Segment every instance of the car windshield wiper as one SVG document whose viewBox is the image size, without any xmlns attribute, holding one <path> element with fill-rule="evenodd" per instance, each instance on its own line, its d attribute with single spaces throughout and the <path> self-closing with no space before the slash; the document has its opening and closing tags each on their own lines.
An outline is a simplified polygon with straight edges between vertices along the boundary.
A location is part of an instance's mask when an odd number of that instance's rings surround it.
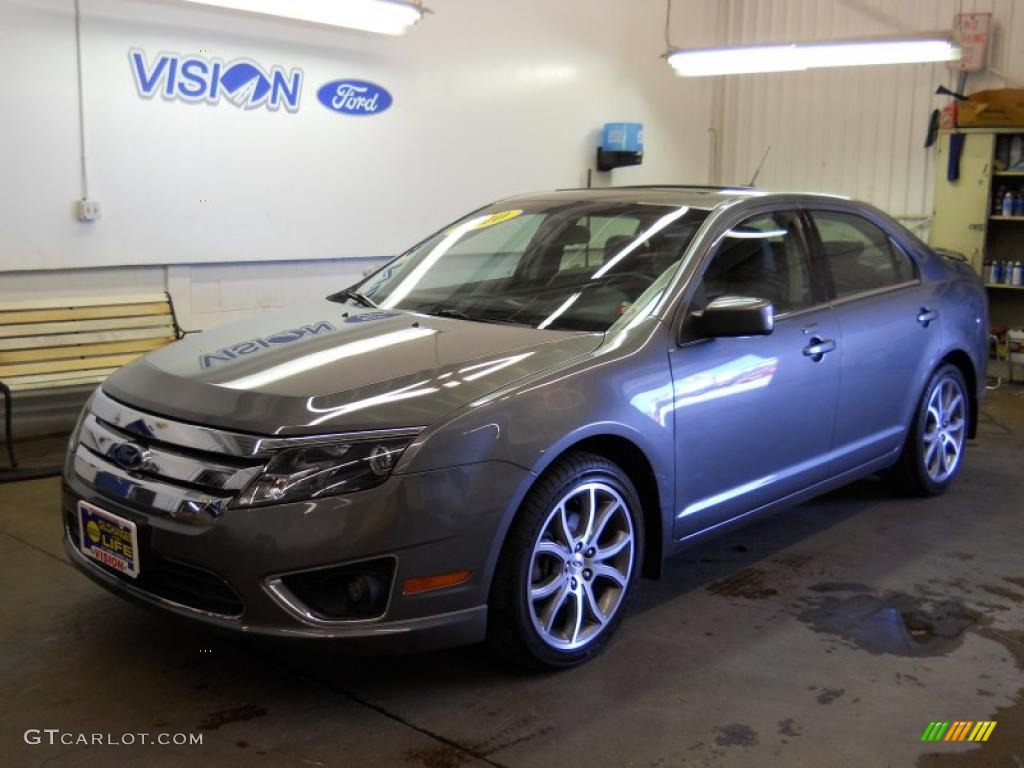
<svg viewBox="0 0 1024 768">
<path fill-rule="evenodd" d="M 371 299 L 358 291 L 351 289 L 345 289 L 328 296 L 327 300 L 335 302 L 342 302 L 348 300 L 354 301 L 366 307 L 375 308 L 379 308 L 379 305 Z"/>
</svg>

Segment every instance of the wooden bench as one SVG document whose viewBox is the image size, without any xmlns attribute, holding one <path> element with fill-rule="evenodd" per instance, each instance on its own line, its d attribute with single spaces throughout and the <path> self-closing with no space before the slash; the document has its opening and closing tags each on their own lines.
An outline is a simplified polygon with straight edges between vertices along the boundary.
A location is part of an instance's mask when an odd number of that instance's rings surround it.
<svg viewBox="0 0 1024 768">
<path fill-rule="evenodd" d="M 17 467 L 13 450 L 11 420 L 11 393 L 35 390 L 62 389 L 100 383 L 111 373 L 145 353 L 174 341 L 181 336 L 169 294 L 159 293 L 133 296 L 35 300 L 0 302 L 0 390 L 5 396 L 6 441 L 12 466 Z"/>
</svg>

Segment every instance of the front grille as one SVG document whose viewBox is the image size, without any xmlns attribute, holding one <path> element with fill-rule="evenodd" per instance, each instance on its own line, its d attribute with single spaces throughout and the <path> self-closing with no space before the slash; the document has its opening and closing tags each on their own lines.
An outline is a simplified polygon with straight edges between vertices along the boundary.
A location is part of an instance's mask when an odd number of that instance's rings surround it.
<svg viewBox="0 0 1024 768">
<path fill-rule="evenodd" d="M 147 513 L 162 515 L 197 525 L 208 525 L 260 472 L 267 458 L 262 446 L 266 439 L 177 422 L 140 411 L 120 403 L 98 391 L 81 425 L 74 457 L 76 475 L 104 496 Z"/>
<path fill-rule="evenodd" d="M 144 527 L 139 527 L 141 571 L 135 580 L 90 558 L 90 564 L 117 578 L 124 583 L 169 601 L 191 608 L 232 618 L 240 616 L 245 607 L 238 593 L 221 577 L 205 569 L 160 556 L 144 543 L 148 532 Z M 76 549 L 80 548 L 78 524 L 74 511 L 68 510 L 65 516 L 66 530 Z"/>
</svg>

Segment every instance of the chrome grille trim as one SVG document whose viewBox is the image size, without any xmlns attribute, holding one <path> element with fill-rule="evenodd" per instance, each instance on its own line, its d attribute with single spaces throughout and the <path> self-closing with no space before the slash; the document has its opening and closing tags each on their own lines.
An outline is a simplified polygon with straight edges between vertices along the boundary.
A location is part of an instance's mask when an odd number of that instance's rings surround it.
<svg viewBox="0 0 1024 768">
<path fill-rule="evenodd" d="M 420 433 L 423 427 L 287 437 L 250 435 L 181 422 L 139 410 L 115 400 L 98 389 L 81 423 L 72 461 L 74 471 L 81 479 L 103 495 L 144 511 L 199 526 L 209 526 L 260 473 L 271 456 L 283 449 L 360 440 L 412 437 Z M 126 443 L 138 448 L 141 457 L 136 467 L 117 463 L 115 451 Z"/>
<path fill-rule="evenodd" d="M 258 475 L 262 467 L 262 463 L 247 467 L 240 467 L 218 462 L 212 459 L 192 457 L 154 444 L 144 447 L 144 457 L 142 465 L 137 470 L 140 474 L 201 487 L 216 492 L 228 491 L 235 492 L 241 491 L 248 483 Z M 130 433 L 117 431 L 98 420 L 95 415 L 89 414 L 82 423 L 79 441 L 105 460 L 117 463 L 111 454 L 117 446 L 135 439 Z"/>
<path fill-rule="evenodd" d="M 154 441 L 191 450 L 234 457 L 262 459 L 268 458 L 283 448 L 324 444 L 335 444 L 341 441 L 384 439 L 416 436 L 426 428 L 422 426 L 404 428 L 317 435 L 277 436 L 259 436 L 223 430 L 176 421 L 142 411 L 114 400 L 100 389 L 96 393 L 91 407 L 92 413 L 102 421 L 125 432 L 136 436 L 147 442 Z"/>
<path fill-rule="evenodd" d="M 147 442 L 154 441 L 166 444 L 186 447 L 196 451 L 240 457 L 261 457 L 267 454 L 259 452 L 261 437 L 226 431 L 175 421 L 141 411 L 113 400 L 100 389 L 96 393 L 91 408 L 93 414 L 101 420 L 125 432 L 136 436 Z"/>
<path fill-rule="evenodd" d="M 97 455 L 84 445 L 79 444 L 73 458 L 74 471 L 80 478 L 105 496 L 121 501 L 130 506 L 140 507 L 192 525 L 209 526 L 222 512 L 232 497 L 212 495 L 159 481 L 133 476 Z"/>
</svg>

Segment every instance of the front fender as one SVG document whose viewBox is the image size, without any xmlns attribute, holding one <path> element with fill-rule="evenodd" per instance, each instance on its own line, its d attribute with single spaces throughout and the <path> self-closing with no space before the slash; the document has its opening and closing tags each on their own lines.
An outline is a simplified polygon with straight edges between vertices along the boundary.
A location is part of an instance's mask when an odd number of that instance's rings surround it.
<svg viewBox="0 0 1024 768">
<path fill-rule="evenodd" d="M 484 461 L 502 461 L 527 469 L 529 473 L 508 501 L 488 563 L 493 570 L 506 533 L 518 509 L 537 477 L 564 453 L 588 438 L 611 436 L 629 441 L 646 456 L 654 475 L 661 503 L 662 541 L 671 540 L 664 530 L 674 499 L 675 475 L 671 372 L 668 363 L 668 331 L 662 323 L 653 323 L 642 337 L 625 344 L 621 338 L 607 343 L 586 358 L 559 370 L 550 371 L 474 402 L 424 432 L 409 449 L 395 472 L 418 472 Z"/>
</svg>

